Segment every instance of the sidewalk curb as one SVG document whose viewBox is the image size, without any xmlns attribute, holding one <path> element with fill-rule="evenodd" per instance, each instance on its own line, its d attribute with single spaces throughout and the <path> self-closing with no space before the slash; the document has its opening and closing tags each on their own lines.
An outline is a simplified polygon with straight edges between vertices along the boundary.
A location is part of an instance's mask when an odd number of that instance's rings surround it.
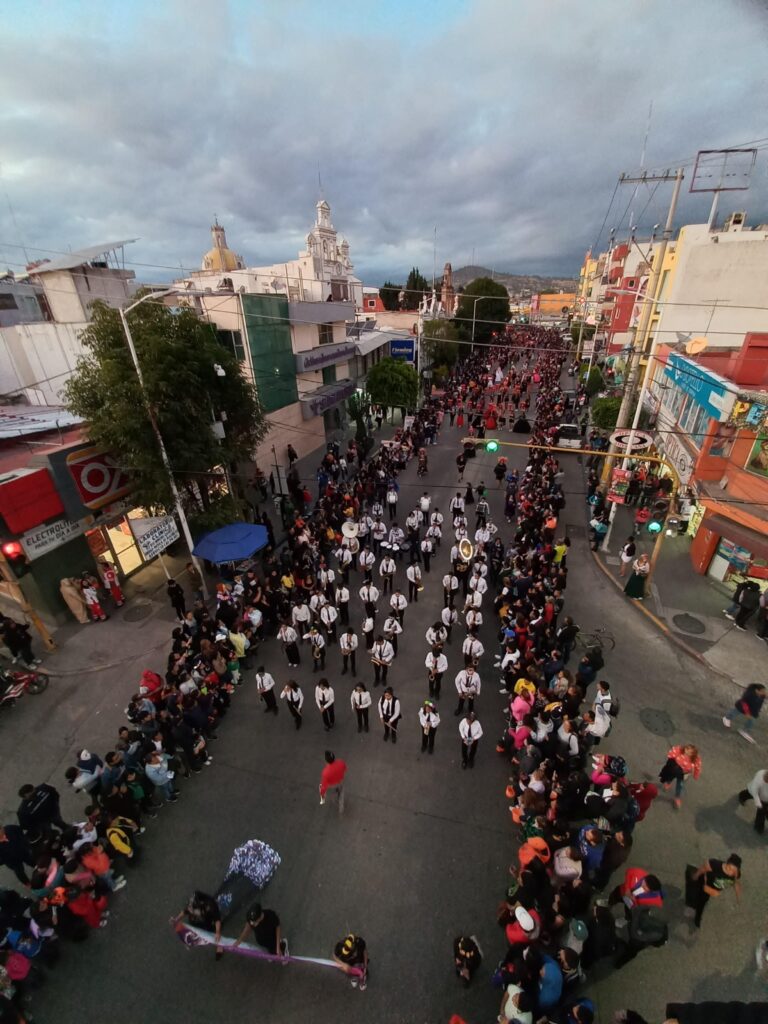
<svg viewBox="0 0 768 1024">
<path fill-rule="evenodd" d="M 655 624 L 657 628 L 665 634 L 670 641 L 687 655 L 712 672 L 733 684 L 738 685 L 732 677 L 711 665 L 702 655 L 674 634 L 666 623 L 641 603 L 632 601 L 632 604 L 636 610 L 644 615 Z M 604 565 L 598 553 L 590 549 L 594 562 L 617 589 L 623 593 L 623 589 L 620 583 L 613 575 L 608 567 Z"/>
</svg>

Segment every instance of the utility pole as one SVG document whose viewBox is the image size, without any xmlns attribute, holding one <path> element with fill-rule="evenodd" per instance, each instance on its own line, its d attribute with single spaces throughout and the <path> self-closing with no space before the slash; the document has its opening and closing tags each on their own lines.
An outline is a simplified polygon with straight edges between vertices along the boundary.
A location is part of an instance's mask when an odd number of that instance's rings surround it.
<svg viewBox="0 0 768 1024">
<path fill-rule="evenodd" d="M 616 430 L 625 429 L 629 426 L 630 413 L 636 392 L 641 357 L 645 351 L 649 324 L 655 302 L 666 250 L 673 233 L 674 219 L 684 176 L 683 168 L 679 168 L 675 173 L 667 171 L 660 175 L 648 175 L 644 173 L 638 177 L 632 177 L 622 174 L 620 178 L 620 184 L 674 181 L 674 187 L 663 233 L 655 259 L 652 275 L 645 292 L 643 305 L 638 324 L 633 330 L 627 374 L 622 401 L 615 428 Z M 617 447 L 611 445 L 604 464 L 601 480 L 603 486 L 608 482 L 617 453 Z M 632 448 L 632 437 L 630 437 L 628 451 Z"/>
</svg>

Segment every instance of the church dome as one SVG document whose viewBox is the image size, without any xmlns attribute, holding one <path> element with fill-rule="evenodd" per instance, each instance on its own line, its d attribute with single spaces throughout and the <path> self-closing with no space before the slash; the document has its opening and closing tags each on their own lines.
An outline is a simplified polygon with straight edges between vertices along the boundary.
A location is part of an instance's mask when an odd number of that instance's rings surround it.
<svg viewBox="0 0 768 1024">
<path fill-rule="evenodd" d="M 225 231 L 216 219 L 211 231 L 214 247 L 205 254 L 202 261 L 202 269 L 207 271 L 224 272 L 243 269 L 244 265 L 241 257 L 240 257 L 227 247 Z"/>
</svg>

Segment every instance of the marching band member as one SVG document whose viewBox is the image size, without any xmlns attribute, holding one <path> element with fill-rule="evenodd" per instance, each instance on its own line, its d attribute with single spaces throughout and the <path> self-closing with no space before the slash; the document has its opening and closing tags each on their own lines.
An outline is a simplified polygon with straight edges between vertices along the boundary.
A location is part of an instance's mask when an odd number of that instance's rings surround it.
<svg viewBox="0 0 768 1024">
<path fill-rule="evenodd" d="M 398 648 L 398 636 L 403 633 L 403 628 L 400 624 L 399 620 L 392 610 L 389 616 L 385 619 L 382 630 L 385 640 L 388 640 L 392 645 L 395 657 L 397 656 Z"/>
<path fill-rule="evenodd" d="M 289 680 L 284 687 L 279 698 L 286 700 L 286 703 L 295 723 L 296 729 L 299 730 L 302 725 L 302 710 L 304 697 L 301 689 L 295 681 Z"/>
<path fill-rule="evenodd" d="M 455 684 L 458 694 L 458 703 L 457 708 L 454 713 L 457 716 L 463 712 L 465 701 L 467 702 L 469 712 L 474 711 L 474 700 L 480 694 L 481 684 L 480 676 L 472 665 L 468 665 L 455 676 Z"/>
<path fill-rule="evenodd" d="M 434 745 L 436 732 L 440 722 L 440 717 L 434 704 L 427 699 L 423 704 L 419 711 L 419 720 L 422 732 L 421 752 L 427 751 L 431 755 L 434 751 Z"/>
<path fill-rule="evenodd" d="M 374 686 L 378 686 L 380 682 L 386 683 L 389 668 L 394 658 L 394 649 L 392 644 L 381 635 L 378 635 L 371 649 L 371 658 L 374 668 Z"/>
<path fill-rule="evenodd" d="M 371 694 L 368 692 L 364 683 L 358 682 L 351 694 L 351 707 L 357 718 L 358 732 L 369 732 L 369 712 L 372 702 Z"/>
<path fill-rule="evenodd" d="M 300 664 L 300 657 L 298 645 L 298 634 L 294 628 L 285 621 L 281 625 L 278 631 L 278 638 L 282 645 L 288 661 L 289 667 L 298 667 Z"/>
<path fill-rule="evenodd" d="M 313 660 L 313 673 L 317 670 L 318 664 L 323 671 L 325 667 L 326 643 L 316 626 L 312 626 L 308 633 L 304 635 L 303 639 L 309 641 Z"/>
<path fill-rule="evenodd" d="M 379 699 L 378 706 L 379 716 L 384 728 L 384 741 L 388 741 L 391 737 L 393 743 L 397 742 L 397 731 L 398 723 L 401 717 L 401 707 L 399 699 L 396 698 L 391 687 L 387 687 L 384 692 L 383 696 Z"/>
<path fill-rule="evenodd" d="M 429 696 L 439 699 L 441 686 L 443 675 L 448 667 L 447 657 L 442 652 L 441 647 L 435 646 L 427 655 L 425 661 L 425 665 L 428 671 Z"/>
<path fill-rule="evenodd" d="M 356 653 L 358 646 L 358 639 L 352 628 L 350 627 L 340 635 L 340 647 L 342 655 L 343 666 L 341 675 L 346 674 L 348 670 L 348 663 L 351 662 L 352 675 L 356 675 Z"/>
<path fill-rule="evenodd" d="M 401 625 L 404 625 L 404 615 L 405 611 L 408 606 L 408 601 L 399 589 L 396 588 L 390 599 L 390 605 L 397 616 Z"/>
</svg>

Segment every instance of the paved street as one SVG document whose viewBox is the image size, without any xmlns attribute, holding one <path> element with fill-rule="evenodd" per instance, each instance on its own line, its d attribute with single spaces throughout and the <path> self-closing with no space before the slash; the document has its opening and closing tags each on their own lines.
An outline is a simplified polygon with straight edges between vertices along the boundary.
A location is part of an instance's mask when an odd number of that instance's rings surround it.
<svg viewBox="0 0 768 1024">
<path fill-rule="evenodd" d="M 249 678 L 239 692 L 212 748 L 214 765 L 182 785 L 182 799 L 148 824 L 139 867 L 128 870 L 129 886 L 113 899 L 111 924 L 79 947 L 67 946 L 59 966 L 34 1001 L 38 1020 L 63 1024 L 102 1019 L 207 1022 L 392 1022 L 442 1024 L 456 1011 L 473 1024 L 495 1020 L 500 998 L 487 981 L 506 945 L 494 919 L 516 845 L 507 810 L 505 762 L 494 752 L 503 702 L 492 667 L 495 633 L 488 594 L 478 715 L 485 731 L 474 771 L 461 771 L 453 679 L 460 666 L 460 635 L 453 634 L 434 757 L 420 754 L 417 709 L 426 694 L 425 629 L 440 614 L 446 540 L 417 606 L 409 606 L 397 661 L 389 676 L 405 712 L 397 746 L 383 743 L 379 728 L 358 736 L 349 706 L 350 676 L 340 677 L 340 654 L 331 648 L 326 672 L 336 690 L 337 726 L 328 737 L 312 702 L 314 685 L 307 657 L 295 674 L 305 691 L 305 727 L 297 734 L 284 707 L 277 718 L 265 715 Z M 623 708 L 605 749 L 626 756 L 633 780 L 655 776 L 672 741 L 696 742 L 704 757 L 702 779 L 690 785 L 681 811 L 662 795 L 637 829 L 631 863 L 657 872 L 667 891 L 672 940 L 663 950 L 648 949 L 620 972 L 591 978 L 589 987 L 605 1022 L 617 1007 L 629 1005 L 660 1021 L 667 999 L 755 999 L 766 996 L 753 974 L 753 949 L 766 924 L 765 843 L 752 832 L 748 809 L 739 810 L 735 795 L 764 763 L 764 730 L 753 747 L 721 727 L 720 714 L 733 698 L 733 685 L 685 656 L 630 606 L 594 564 L 586 543 L 581 467 L 573 455 L 565 455 L 567 504 L 563 517 L 572 538 L 566 608 L 584 629 L 605 624 L 619 641 L 604 670 Z M 1 722 L 4 760 L 0 801 L 6 821 L 16 805 L 15 792 L 23 782 L 49 780 L 64 790 L 63 770 L 82 745 L 102 754 L 110 747 L 142 667 L 162 670 L 172 615 L 161 591 L 148 618 L 134 624 L 125 621 L 130 606 L 103 627 L 94 626 L 71 638 L 51 663 L 71 670 L 85 664 L 89 643 L 103 659 L 132 658 L 114 669 L 56 679 L 43 697 L 25 700 Z M 368 991 L 356 992 L 336 973 L 305 965 L 279 966 L 182 948 L 167 923 L 195 888 L 216 889 L 234 846 L 253 836 L 271 843 L 284 860 L 262 901 L 279 912 L 294 953 L 329 957 L 335 941 L 351 929 L 365 936 L 372 957 Z M 682 917 L 681 889 L 685 864 L 728 854 L 733 848 L 744 857 L 744 905 L 739 909 L 731 896 L 712 902 L 698 935 Z M 445 425 L 440 445 L 429 450 L 430 473 L 423 485 L 411 464 L 401 480 L 401 519 L 424 488 L 447 518 L 459 432 Z M 339 819 L 332 803 L 319 807 L 316 786 L 328 746 L 349 763 L 346 815 Z M 482 971 L 468 992 L 459 986 L 452 972 L 451 941 L 460 932 L 475 933 L 486 955 Z M 505 540 L 510 536 L 491 470 L 496 458 L 485 454 L 469 462 L 465 479 L 489 483 L 493 515 Z M 273 639 L 263 646 L 264 663 L 281 684 L 287 677 L 286 661 Z M 75 818 L 83 802 L 65 793 L 64 816 Z M 372 668 L 362 655 L 359 674 L 372 685 Z M 510 465 L 524 466 L 523 453 L 509 449 Z M 242 914 L 225 926 L 228 935 L 240 932 Z M 359 603 L 352 620 L 360 629 Z"/>
</svg>

